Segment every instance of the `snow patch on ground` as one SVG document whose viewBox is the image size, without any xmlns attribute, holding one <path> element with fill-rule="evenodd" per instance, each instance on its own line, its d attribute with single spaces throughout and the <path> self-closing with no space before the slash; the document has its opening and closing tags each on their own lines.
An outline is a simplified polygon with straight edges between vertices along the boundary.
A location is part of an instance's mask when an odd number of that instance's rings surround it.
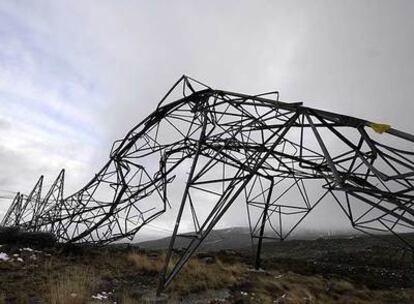
<svg viewBox="0 0 414 304">
<path fill-rule="evenodd" d="M 31 248 L 27 247 L 25 248 L 21 248 L 20 251 L 36 252 L 40 252 L 42 251 L 35 250 Z"/>
<path fill-rule="evenodd" d="M 103 291 L 96 294 L 97 295 L 92 295 L 92 298 L 100 301 L 108 299 L 108 297 L 113 293 L 111 292 L 107 292 Z"/>
<path fill-rule="evenodd" d="M 6 253 L 0 252 L 0 261 L 8 261 L 10 259 L 8 255 Z"/>
</svg>

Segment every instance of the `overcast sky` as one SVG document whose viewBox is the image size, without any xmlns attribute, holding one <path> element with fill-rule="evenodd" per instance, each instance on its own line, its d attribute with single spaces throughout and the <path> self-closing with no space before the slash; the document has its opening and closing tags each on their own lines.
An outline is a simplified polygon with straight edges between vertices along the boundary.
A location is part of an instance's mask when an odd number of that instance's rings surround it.
<svg viewBox="0 0 414 304">
<path fill-rule="evenodd" d="M 66 194 L 79 189 L 106 161 L 113 141 L 124 136 L 126 132 L 153 110 L 166 90 L 184 73 L 215 88 L 251 93 L 279 90 L 283 101 L 303 101 L 308 105 L 388 124 L 414 134 L 413 114 L 414 46 L 414 1 L 408 1 L 193 1 L 2 1 L 0 6 L 0 195 L 8 196 L 17 191 L 29 192 L 40 174 L 45 174 L 46 186 L 51 184 L 61 168 L 67 168 Z M 0 213 L 6 210 L 11 201 L 2 199 L 0 203 Z"/>
</svg>

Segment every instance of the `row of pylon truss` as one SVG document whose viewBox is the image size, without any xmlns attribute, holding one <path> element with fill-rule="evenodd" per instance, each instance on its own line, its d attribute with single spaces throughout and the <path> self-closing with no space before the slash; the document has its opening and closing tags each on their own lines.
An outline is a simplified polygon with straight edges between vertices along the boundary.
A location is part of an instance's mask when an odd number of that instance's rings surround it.
<svg viewBox="0 0 414 304">
<path fill-rule="evenodd" d="M 414 137 L 391 127 L 348 116 L 306 107 L 301 103 L 280 102 L 278 92 L 273 92 L 254 96 L 213 89 L 184 75 L 168 92 L 151 114 L 128 133 L 125 138 L 114 143 L 108 162 L 85 187 L 76 193 L 63 199 L 63 171 L 49 192 L 43 199 L 40 192 L 42 177 L 28 197 L 18 195 L 4 220 L 3 225 L 17 225 L 30 230 L 51 231 L 63 242 L 109 243 L 124 238 L 132 239 L 139 229 L 163 213 L 170 204 L 178 211 L 159 291 L 167 286 L 231 206 L 237 201 L 247 203 L 248 215 L 252 237 L 258 241 L 256 266 L 260 267 L 260 251 L 263 239 L 270 238 L 285 239 L 321 201 L 338 205 L 349 219 L 353 227 L 365 232 L 389 232 L 399 236 L 406 246 L 413 248 L 404 238 L 404 233 L 414 229 Z"/>
<path fill-rule="evenodd" d="M 60 203 L 63 201 L 64 170 L 63 168 L 44 197 L 42 197 L 43 176 L 40 177 L 33 189 L 28 196 L 20 193 L 17 193 L 10 206 L 1 223 L 1 226 L 10 227 L 16 226 L 28 231 L 57 232 L 54 225 L 56 224 L 55 220 L 58 215 Z"/>
</svg>

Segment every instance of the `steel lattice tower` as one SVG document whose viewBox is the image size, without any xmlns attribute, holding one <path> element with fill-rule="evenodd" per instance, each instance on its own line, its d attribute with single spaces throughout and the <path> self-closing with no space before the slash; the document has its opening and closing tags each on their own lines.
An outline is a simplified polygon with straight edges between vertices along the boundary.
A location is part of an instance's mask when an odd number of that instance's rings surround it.
<svg viewBox="0 0 414 304">
<path fill-rule="evenodd" d="M 214 89 L 184 75 L 173 86 L 151 114 L 113 145 L 109 160 L 87 185 L 71 196 L 63 198 L 63 170 L 45 197 L 41 199 L 42 176 L 27 199 L 17 195 L 4 220 L 3 225 L 18 225 L 28 230 L 53 232 L 61 242 L 106 244 L 123 238 L 131 239 L 142 227 L 162 214 L 170 203 L 178 212 L 164 269 L 161 276 L 159 292 L 168 285 L 235 201 L 244 201 L 247 205 L 252 237 L 258 240 L 256 266 L 260 266 L 262 240 L 266 238 L 285 239 L 322 200 L 337 203 L 349 219 L 353 227 L 364 232 L 385 232 L 395 234 L 408 249 L 414 246 L 406 241 L 401 233 L 414 231 L 414 136 L 382 124 L 377 124 L 361 119 L 307 107 L 300 103 L 281 102 L 277 91 L 254 96 Z M 191 218 L 192 229 L 182 223 Z M 180 182 L 180 175 L 187 179 Z"/>
</svg>

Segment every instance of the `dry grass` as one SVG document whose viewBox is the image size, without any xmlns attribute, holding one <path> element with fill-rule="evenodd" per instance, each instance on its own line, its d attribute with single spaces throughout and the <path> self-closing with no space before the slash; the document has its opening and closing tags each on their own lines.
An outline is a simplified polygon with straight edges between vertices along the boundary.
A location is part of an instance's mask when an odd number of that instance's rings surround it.
<svg viewBox="0 0 414 304">
<path fill-rule="evenodd" d="M 219 260 L 211 264 L 207 264 L 204 262 L 197 259 L 191 259 L 183 270 L 177 277 L 177 280 L 173 281 L 171 288 L 172 290 L 181 295 L 212 289 L 218 289 L 228 287 L 230 287 L 236 283 L 245 269 L 242 265 L 238 264 L 230 265 L 224 264 Z"/>
<path fill-rule="evenodd" d="M 49 292 L 47 296 L 47 302 L 53 304 L 76 304 L 85 303 L 91 296 L 97 279 L 91 270 L 78 267 L 72 267 L 59 274 L 55 277 L 50 277 L 48 281 L 48 286 Z"/>
<path fill-rule="evenodd" d="M 278 280 L 273 276 L 262 276 L 255 281 L 253 290 L 262 298 L 260 302 L 265 303 L 281 303 L 288 304 L 305 303 L 309 304 L 318 303 L 341 303 L 342 294 L 346 298 L 348 293 L 352 293 L 355 289 L 351 283 L 343 281 L 329 281 L 319 276 L 303 276 L 292 273 L 288 273 Z"/>
<path fill-rule="evenodd" d="M 217 259 L 214 263 L 207 263 L 197 258 L 192 258 L 184 267 L 177 277 L 172 283 L 169 290 L 177 294 L 182 295 L 212 289 L 218 289 L 231 286 L 237 282 L 239 278 L 245 270 L 245 266 L 237 263 L 233 264 L 226 264 Z M 165 256 L 161 255 L 157 257 L 149 257 L 146 255 L 138 253 L 130 253 L 127 258 L 135 266 L 137 270 L 150 275 L 158 274 L 163 269 Z M 176 263 L 176 259 L 172 259 L 172 264 Z"/>
<path fill-rule="evenodd" d="M 154 257 L 150 257 L 144 254 L 138 253 L 129 253 L 127 256 L 127 260 L 134 265 L 134 266 L 137 270 L 147 274 L 153 275 L 158 273 L 163 269 L 165 255 L 158 256 Z"/>
<path fill-rule="evenodd" d="M 23 255 L 24 263 L 0 263 L 0 271 L 2 275 L 0 282 L 0 304 L 7 303 L 25 304 L 38 301 L 42 303 L 69 304 L 89 303 L 92 295 L 105 290 L 113 290 L 112 300 L 118 303 L 140 303 L 139 299 L 142 293 L 156 288 L 158 281 L 158 274 L 164 264 L 165 255 L 154 252 L 104 250 L 100 249 L 71 254 L 54 254 L 50 256 L 43 254 L 37 254 L 38 258 L 33 260 Z M 173 281 L 167 292 L 171 298 L 180 301 L 187 294 L 223 288 L 230 289 L 231 303 L 245 304 L 272 303 L 287 304 L 308 303 L 414 303 L 414 288 L 374 290 L 346 280 L 328 279 L 319 275 L 301 275 L 291 272 L 282 271 L 262 272 L 247 272 L 248 266 L 232 256 L 211 254 L 207 258 L 193 257 Z M 209 292 L 200 295 L 203 299 Z M 9 252 L 11 256 L 15 252 Z M 178 260 L 174 259 L 172 264 Z"/>
<path fill-rule="evenodd" d="M 258 273 L 250 273 L 246 281 L 236 289 L 235 302 L 240 304 L 255 303 L 304 304 L 315 304 L 319 303 L 334 304 L 357 303 L 361 304 L 376 303 L 413 303 L 414 297 L 413 290 L 400 291 L 388 290 L 380 291 L 368 289 L 362 286 L 355 286 L 351 283 L 347 281 L 338 279 L 334 280 L 328 280 L 318 275 L 310 276 L 305 276 L 289 272 L 284 274 Z"/>
</svg>

